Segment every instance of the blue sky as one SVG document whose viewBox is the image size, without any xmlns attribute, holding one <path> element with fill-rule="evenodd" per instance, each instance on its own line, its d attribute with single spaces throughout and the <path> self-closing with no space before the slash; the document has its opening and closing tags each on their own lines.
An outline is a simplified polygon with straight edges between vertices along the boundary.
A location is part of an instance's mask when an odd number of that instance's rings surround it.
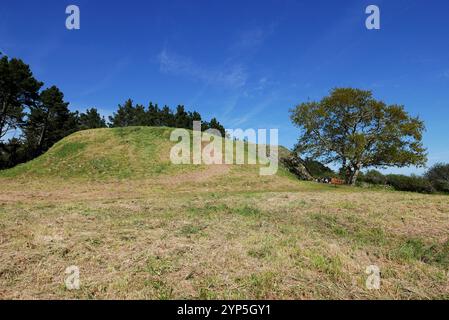
<svg viewBox="0 0 449 320">
<path fill-rule="evenodd" d="M 427 128 L 424 141 L 429 153 L 429 164 L 449 161 L 449 26 L 447 20 L 449 5 L 447 0 L 420 1 L 406 0 L 384 1 L 375 0 L 253 1 L 206 0 L 156 1 L 133 0 L 123 1 L 82 0 L 62 1 L 0 0 L 0 50 L 12 57 L 18 57 L 30 64 L 36 77 L 48 86 L 56 85 L 63 91 L 73 110 L 84 110 L 89 107 L 95 107 L 108 116 L 128 97 L 146 105 L 151 101 L 172 106 L 183 103 L 189 109 L 196 109 L 207 118 L 216 117 L 228 128 L 279 128 L 280 144 L 293 147 L 299 132 L 290 123 L 288 110 L 301 102 L 321 99 L 332 87 L 348 86 L 372 90 L 376 97 L 388 103 L 403 104 L 412 115 L 418 115 L 425 121 Z M 366 30 L 365 25 L 365 8 L 370 4 L 379 5 L 381 12 L 381 30 Z M 65 7 L 71 4 L 79 5 L 81 13 L 81 29 L 69 31 L 65 27 Z M 414 168 L 387 170 L 391 172 L 422 173 Z"/>
</svg>

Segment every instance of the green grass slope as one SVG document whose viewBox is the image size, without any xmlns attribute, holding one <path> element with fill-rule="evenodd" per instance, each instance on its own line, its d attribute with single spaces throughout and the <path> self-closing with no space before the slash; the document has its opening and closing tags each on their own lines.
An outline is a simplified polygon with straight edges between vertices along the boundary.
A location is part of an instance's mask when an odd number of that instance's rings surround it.
<svg viewBox="0 0 449 320">
<path fill-rule="evenodd" d="M 113 128 L 86 130 L 77 132 L 61 140 L 43 155 L 31 161 L 0 172 L 0 177 L 6 178 L 27 177 L 51 177 L 93 179 L 97 180 L 112 179 L 149 178 L 166 175 L 174 175 L 206 169 L 206 165 L 175 165 L 170 162 L 170 149 L 175 143 L 170 141 L 170 134 L 174 128 L 160 127 L 128 127 L 124 128 Z M 259 166 L 239 166 L 239 171 L 256 173 Z M 282 167 L 278 175 L 284 177 L 290 175 Z M 288 150 L 281 147 L 280 154 L 285 154 Z M 247 158 L 249 152 L 245 150 Z"/>
</svg>

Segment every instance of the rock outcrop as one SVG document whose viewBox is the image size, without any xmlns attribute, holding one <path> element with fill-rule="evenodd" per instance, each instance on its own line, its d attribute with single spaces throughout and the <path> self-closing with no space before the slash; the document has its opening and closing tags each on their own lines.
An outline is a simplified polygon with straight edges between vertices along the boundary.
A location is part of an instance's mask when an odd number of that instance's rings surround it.
<svg viewBox="0 0 449 320">
<path fill-rule="evenodd" d="M 291 172 L 296 175 L 299 179 L 304 180 L 310 181 L 314 179 L 305 166 L 300 158 L 292 154 L 291 154 L 287 156 L 280 157 L 280 162 Z"/>
</svg>

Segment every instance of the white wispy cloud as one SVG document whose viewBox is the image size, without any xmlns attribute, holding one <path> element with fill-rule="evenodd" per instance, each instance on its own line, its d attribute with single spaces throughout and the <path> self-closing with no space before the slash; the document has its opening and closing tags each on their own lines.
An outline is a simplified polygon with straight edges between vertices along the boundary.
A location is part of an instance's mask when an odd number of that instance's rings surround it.
<svg viewBox="0 0 449 320">
<path fill-rule="evenodd" d="M 262 92 L 267 90 L 271 90 L 275 87 L 279 86 L 280 84 L 280 82 L 276 80 L 272 80 L 266 76 L 264 76 L 260 78 L 254 86 L 254 91 L 258 92 Z"/>
<path fill-rule="evenodd" d="M 258 115 L 263 112 L 267 112 L 267 109 L 271 106 L 273 106 L 274 102 L 278 100 L 280 96 L 281 92 L 277 91 L 273 91 L 270 95 L 266 96 L 261 102 L 257 103 L 249 110 L 244 114 L 238 117 L 231 119 L 230 123 L 233 127 L 237 127 L 243 125 Z"/>
<path fill-rule="evenodd" d="M 274 30 L 274 23 L 266 27 L 255 27 L 243 30 L 236 34 L 234 41 L 228 47 L 227 56 L 221 64 L 213 66 L 202 65 L 198 63 L 191 58 L 177 53 L 167 49 L 166 47 L 157 55 L 157 59 L 161 72 L 174 75 L 190 77 L 204 82 L 208 85 L 220 85 L 228 88 L 241 90 L 247 85 L 249 76 L 248 67 L 248 63 L 255 52 L 264 42 L 268 36 L 272 34 Z"/>
<path fill-rule="evenodd" d="M 164 73 L 191 77 L 209 84 L 222 85 L 231 88 L 242 88 L 246 83 L 248 78 L 248 74 L 245 67 L 241 64 L 237 63 L 231 64 L 219 67 L 212 67 L 202 66 L 196 63 L 190 58 L 171 52 L 164 48 L 158 55 L 158 59 L 160 71 Z"/>
<path fill-rule="evenodd" d="M 225 97 L 217 101 L 216 106 L 221 109 L 220 119 L 230 125 L 236 126 L 245 124 L 252 118 L 265 110 L 273 101 L 273 89 L 280 84 L 264 74 L 251 75 L 249 71 L 253 57 L 262 46 L 268 37 L 274 32 L 275 24 L 262 27 L 256 26 L 236 33 L 233 41 L 228 45 L 223 61 L 215 65 L 207 65 L 198 63 L 194 58 L 180 54 L 164 46 L 157 56 L 156 60 L 159 65 L 160 72 L 171 75 L 186 77 L 203 83 L 202 87 L 193 99 L 194 103 L 212 86 L 224 91 Z M 239 108 L 238 118 L 235 113 L 236 108 Z M 247 111 L 242 115 L 243 110 Z"/>
</svg>

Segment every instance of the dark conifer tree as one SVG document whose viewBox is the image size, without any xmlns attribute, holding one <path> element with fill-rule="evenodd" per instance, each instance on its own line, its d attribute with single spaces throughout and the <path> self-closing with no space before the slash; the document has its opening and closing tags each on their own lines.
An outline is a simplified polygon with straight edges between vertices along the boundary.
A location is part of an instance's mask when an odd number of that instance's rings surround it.
<svg viewBox="0 0 449 320">
<path fill-rule="evenodd" d="M 190 128 L 191 124 L 189 120 L 190 120 L 188 114 L 185 110 L 185 107 L 182 105 L 178 105 L 175 115 L 175 127 L 180 128 Z"/>
<path fill-rule="evenodd" d="M 19 59 L 9 59 L 4 55 L 0 60 L 0 142 L 7 132 L 21 127 L 24 123 L 25 109 L 35 104 L 39 96 L 39 90 L 43 84 L 34 78 L 29 66 Z"/>
<path fill-rule="evenodd" d="M 152 102 L 150 102 L 147 112 L 147 125 L 150 126 L 158 126 L 163 125 L 161 120 L 161 116 L 159 108 L 157 104 L 155 105 L 154 106 Z"/>
<path fill-rule="evenodd" d="M 173 113 L 170 108 L 166 105 L 165 105 L 160 112 L 161 126 L 171 127 L 175 127 L 175 117 Z"/>
<path fill-rule="evenodd" d="M 147 113 L 144 106 L 142 105 L 137 104 L 132 112 L 131 119 L 131 124 L 129 125 L 136 126 L 143 126 L 147 125 Z"/>
<path fill-rule="evenodd" d="M 217 129 L 221 134 L 224 138 L 225 136 L 225 129 L 218 121 L 215 117 L 214 118 L 213 117 L 209 123 L 209 128 L 213 129 Z"/>
<path fill-rule="evenodd" d="M 69 112 L 68 103 L 64 101 L 64 94 L 55 86 L 52 87 L 45 90 L 40 94 L 40 98 L 38 103 L 30 108 L 30 112 L 24 132 L 26 143 L 30 150 L 31 156 L 35 156 L 49 149 L 55 143 L 64 137 L 74 132 L 78 129 L 78 125 L 77 113 Z"/>
<path fill-rule="evenodd" d="M 107 127 L 105 119 L 101 116 L 96 108 L 89 108 L 91 109 L 87 109 L 85 113 L 81 113 L 79 117 L 79 128 L 82 130 L 88 129 L 103 128 Z"/>
<path fill-rule="evenodd" d="M 125 127 L 133 125 L 133 116 L 134 112 L 133 101 L 129 98 L 123 105 L 119 105 L 116 113 L 113 113 L 113 115 L 109 117 L 110 125 L 110 127 Z"/>
</svg>

